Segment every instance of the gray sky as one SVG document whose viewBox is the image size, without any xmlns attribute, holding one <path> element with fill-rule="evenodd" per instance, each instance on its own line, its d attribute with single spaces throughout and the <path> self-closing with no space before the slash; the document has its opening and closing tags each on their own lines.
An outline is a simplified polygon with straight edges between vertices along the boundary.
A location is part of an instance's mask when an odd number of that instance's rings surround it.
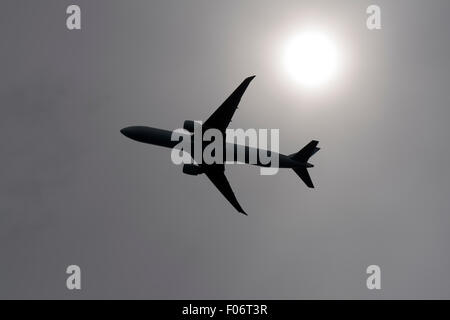
<svg viewBox="0 0 450 320">
<path fill-rule="evenodd" d="M 0 11 L 1 116 L 0 121 L 0 298 L 211 298 L 299 299 L 304 298 L 450 298 L 450 253 L 450 179 L 449 160 L 450 76 L 449 1 L 316 1 L 167 1 L 43 1 L 5 0 Z M 272 177 L 260 176 L 258 168 L 246 166 L 227 167 L 227 176 L 249 218 L 237 214 L 205 177 L 186 176 L 170 160 L 170 151 L 132 142 L 121 135 L 119 129 L 131 125 L 146 125 L 171 129 L 181 127 L 184 119 L 205 120 L 246 76 L 256 74 L 231 124 L 235 128 L 280 128 L 280 150 L 287 154 L 295 152 L 312 139 L 320 140 L 322 149 L 314 158 L 311 173 L 317 189 L 309 191 L 290 169 Z M 346 66 L 334 84 L 313 93 L 293 83 L 281 65 L 280 52 L 289 37 L 312 25 L 328 30 L 344 50 Z M 66 7 L 74 2 L 82 8 L 82 31 L 68 31 L 65 26 Z M 370 32 L 365 26 L 367 5 L 374 3 L 381 5 L 383 30 Z M 82 268 L 82 291 L 70 293 L 65 286 L 67 265 L 76 264 Z M 373 264 L 381 266 L 381 291 L 369 291 L 366 287 L 366 266 Z"/>
</svg>

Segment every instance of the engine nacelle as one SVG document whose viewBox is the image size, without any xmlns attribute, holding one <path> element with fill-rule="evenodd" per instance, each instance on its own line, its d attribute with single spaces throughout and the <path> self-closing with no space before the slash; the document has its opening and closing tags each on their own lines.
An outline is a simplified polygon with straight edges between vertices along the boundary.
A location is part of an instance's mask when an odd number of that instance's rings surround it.
<svg viewBox="0 0 450 320">
<path fill-rule="evenodd" d="M 191 164 L 184 164 L 183 167 L 183 173 L 188 175 L 192 175 L 195 176 L 203 173 L 202 169 L 197 165 Z"/>
<path fill-rule="evenodd" d="M 183 129 L 191 133 L 194 133 L 195 123 L 195 121 L 191 120 L 185 120 L 183 125 Z"/>
</svg>

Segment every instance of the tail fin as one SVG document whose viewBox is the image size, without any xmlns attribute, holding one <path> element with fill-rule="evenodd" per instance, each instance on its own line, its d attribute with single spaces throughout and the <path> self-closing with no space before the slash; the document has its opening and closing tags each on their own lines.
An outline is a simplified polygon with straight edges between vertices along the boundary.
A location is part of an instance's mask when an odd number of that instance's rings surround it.
<svg viewBox="0 0 450 320">
<path fill-rule="evenodd" d="M 312 167 L 314 165 L 309 164 L 308 161 L 314 154 L 320 150 L 317 146 L 319 142 L 314 140 L 313 140 L 298 152 L 294 154 L 290 155 L 290 158 L 304 164 L 304 166 L 293 168 L 294 171 L 302 180 L 309 188 L 314 188 L 314 186 L 310 176 L 307 169 L 308 167 Z"/>
</svg>

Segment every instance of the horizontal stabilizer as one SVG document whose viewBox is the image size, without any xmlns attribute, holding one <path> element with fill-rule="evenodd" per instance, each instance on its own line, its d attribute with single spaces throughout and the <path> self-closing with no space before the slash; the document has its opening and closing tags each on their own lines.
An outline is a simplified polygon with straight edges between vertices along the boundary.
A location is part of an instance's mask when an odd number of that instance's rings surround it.
<svg viewBox="0 0 450 320">
<path fill-rule="evenodd" d="M 295 154 L 290 155 L 290 158 L 297 161 L 304 163 L 306 163 L 309 159 L 311 157 L 317 152 L 321 149 L 317 147 L 317 146 L 319 142 L 313 139 L 310 143 L 305 146 L 305 147 Z"/>
<path fill-rule="evenodd" d="M 308 171 L 306 167 L 299 167 L 297 168 L 293 168 L 293 169 L 295 172 L 309 188 L 314 188 L 314 186 Z"/>
</svg>

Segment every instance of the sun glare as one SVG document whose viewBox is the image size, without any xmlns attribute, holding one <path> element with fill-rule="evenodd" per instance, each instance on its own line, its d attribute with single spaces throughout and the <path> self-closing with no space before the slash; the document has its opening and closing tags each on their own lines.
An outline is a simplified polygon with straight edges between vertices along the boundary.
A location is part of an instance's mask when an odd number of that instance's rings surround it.
<svg viewBox="0 0 450 320">
<path fill-rule="evenodd" d="M 314 88 L 319 87 L 329 82 L 336 74 L 339 68 L 339 55 L 336 46 L 326 34 L 318 32 L 306 32 L 291 39 L 287 45 L 285 50 L 284 59 L 285 67 L 295 80 L 306 87 Z"/>
</svg>

